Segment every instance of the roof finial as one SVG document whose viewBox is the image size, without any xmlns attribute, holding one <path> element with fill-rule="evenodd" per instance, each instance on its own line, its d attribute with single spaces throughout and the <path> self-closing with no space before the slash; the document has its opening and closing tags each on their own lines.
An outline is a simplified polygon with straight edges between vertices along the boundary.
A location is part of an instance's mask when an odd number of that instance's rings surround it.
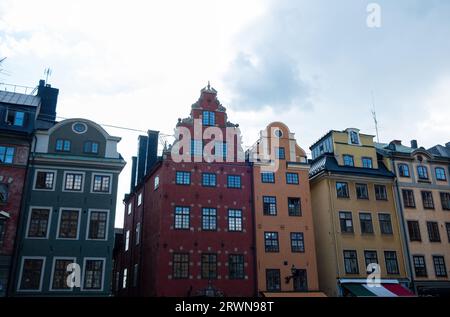
<svg viewBox="0 0 450 317">
<path fill-rule="evenodd" d="M 209 91 L 210 89 L 210 81 L 208 79 L 208 84 L 207 87 Z"/>
</svg>

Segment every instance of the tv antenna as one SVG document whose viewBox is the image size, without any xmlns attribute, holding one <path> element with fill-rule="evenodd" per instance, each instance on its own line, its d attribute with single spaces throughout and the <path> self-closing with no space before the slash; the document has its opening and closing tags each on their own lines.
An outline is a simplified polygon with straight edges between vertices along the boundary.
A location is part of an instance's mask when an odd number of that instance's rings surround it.
<svg viewBox="0 0 450 317">
<path fill-rule="evenodd" d="M 49 76 L 51 76 L 52 72 L 52 71 L 49 67 L 44 70 L 44 74 L 46 77 L 45 83 L 46 82 L 47 84 Z"/>
<path fill-rule="evenodd" d="M 374 99 L 374 95 L 373 91 L 371 91 L 372 103 L 372 109 L 371 111 L 374 122 L 376 133 L 377 143 L 379 143 L 379 138 L 378 123 L 376 115 L 375 104 Z"/>
</svg>

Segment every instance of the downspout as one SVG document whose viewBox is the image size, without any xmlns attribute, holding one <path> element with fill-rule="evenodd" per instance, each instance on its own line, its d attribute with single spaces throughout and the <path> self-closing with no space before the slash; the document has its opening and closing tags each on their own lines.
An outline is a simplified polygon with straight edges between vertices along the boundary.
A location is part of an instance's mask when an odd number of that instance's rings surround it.
<svg viewBox="0 0 450 317">
<path fill-rule="evenodd" d="M 32 141 L 33 137 L 35 141 L 35 146 L 38 140 L 34 134 L 32 136 L 28 141 L 29 145 L 28 150 L 28 156 L 25 173 L 24 180 L 22 188 L 22 193 L 21 202 L 19 208 L 19 212 L 17 224 L 16 228 L 16 232 L 14 244 L 14 249 L 10 267 L 9 272 L 8 282 L 6 292 L 6 297 L 11 297 L 14 292 L 15 279 L 16 275 L 19 252 L 22 243 L 22 237 L 21 233 L 23 232 L 22 223 L 26 223 L 25 219 L 27 213 L 25 209 L 29 189 L 32 184 L 31 182 L 32 180 L 29 173 L 30 165 L 30 161 L 32 161 L 34 166 L 34 149 L 32 150 L 33 143 Z M 26 185 L 29 183 L 30 187 Z"/>
<path fill-rule="evenodd" d="M 253 257 L 254 285 L 254 292 L 255 296 L 259 296 L 258 291 L 258 279 L 259 273 L 257 269 L 257 259 L 256 232 L 256 223 L 255 204 L 255 200 L 254 177 L 254 163 L 250 162 L 249 161 L 249 165 L 251 169 L 251 193 L 252 197 L 251 210 L 252 216 L 251 214 L 253 224 L 252 225 L 253 232 L 252 239 Z"/>
<path fill-rule="evenodd" d="M 142 188 L 142 208 L 141 217 L 139 239 L 140 239 L 139 244 L 139 253 L 138 278 L 136 287 L 138 291 L 138 296 L 145 296 L 141 293 L 142 289 L 141 286 L 143 267 L 143 250 L 144 232 L 143 227 L 144 229 L 144 215 L 145 211 L 146 191 L 146 187 L 147 181 L 151 178 L 147 178 L 147 180 L 146 181 L 144 177 L 144 180 Z"/>
<path fill-rule="evenodd" d="M 406 225 L 404 217 L 404 210 L 401 201 L 402 196 L 401 196 L 395 165 L 395 159 L 391 156 L 392 169 L 395 176 L 394 181 L 394 185 L 396 193 L 397 199 L 393 199 L 397 209 L 401 224 L 400 227 L 401 233 L 404 239 L 401 240 L 405 254 L 407 258 L 406 263 L 410 278 L 411 282 L 411 287 L 417 295 L 416 286 L 414 282 L 414 277 L 412 269 L 412 264 L 408 242 L 408 237 L 406 233 L 407 232 Z"/>
</svg>

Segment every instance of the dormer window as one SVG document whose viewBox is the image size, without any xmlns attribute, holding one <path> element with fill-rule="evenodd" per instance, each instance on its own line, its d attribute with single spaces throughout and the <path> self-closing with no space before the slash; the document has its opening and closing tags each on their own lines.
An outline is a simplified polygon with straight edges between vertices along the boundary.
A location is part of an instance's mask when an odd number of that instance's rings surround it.
<svg viewBox="0 0 450 317">
<path fill-rule="evenodd" d="M 7 124 L 15 126 L 23 126 L 24 124 L 25 113 L 20 111 L 14 111 L 8 110 L 7 116 L 6 120 Z"/>
<path fill-rule="evenodd" d="M 353 168 L 354 164 L 354 161 L 353 156 L 349 155 L 343 155 L 343 162 L 345 166 L 352 166 Z"/>
<path fill-rule="evenodd" d="M 359 135 L 358 132 L 354 131 L 350 131 L 349 133 L 350 137 L 350 144 L 352 144 L 359 145 L 360 143 L 359 139 Z"/>
<path fill-rule="evenodd" d="M 99 148 L 99 144 L 96 142 L 88 141 L 84 143 L 84 152 L 87 153 L 94 154 L 98 154 Z"/>
<path fill-rule="evenodd" d="M 419 179 L 423 180 L 427 180 L 428 178 L 428 171 L 426 167 L 424 166 L 418 166 L 417 169 Z"/>
<path fill-rule="evenodd" d="M 68 140 L 58 139 L 56 142 L 56 151 L 65 152 L 70 152 L 71 147 L 71 143 L 70 140 Z"/>
<path fill-rule="evenodd" d="M 205 126 L 214 126 L 215 124 L 215 113 L 210 111 L 203 111 L 202 124 Z"/>
</svg>

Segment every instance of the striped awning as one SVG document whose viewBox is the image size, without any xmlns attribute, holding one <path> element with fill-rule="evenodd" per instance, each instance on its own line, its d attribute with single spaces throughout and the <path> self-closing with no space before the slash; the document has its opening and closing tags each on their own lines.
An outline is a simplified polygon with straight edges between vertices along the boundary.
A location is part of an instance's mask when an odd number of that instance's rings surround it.
<svg viewBox="0 0 450 317">
<path fill-rule="evenodd" d="M 364 281 L 365 282 L 357 282 L 351 281 L 347 282 L 345 281 L 341 281 L 341 286 L 351 294 L 357 297 L 402 297 L 409 296 L 407 297 L 415 296 L 412 292 L 398 283 L 392 282 L 387 283 L 382 281 L 380 284 L 368 284 Z"/>
</svg>

